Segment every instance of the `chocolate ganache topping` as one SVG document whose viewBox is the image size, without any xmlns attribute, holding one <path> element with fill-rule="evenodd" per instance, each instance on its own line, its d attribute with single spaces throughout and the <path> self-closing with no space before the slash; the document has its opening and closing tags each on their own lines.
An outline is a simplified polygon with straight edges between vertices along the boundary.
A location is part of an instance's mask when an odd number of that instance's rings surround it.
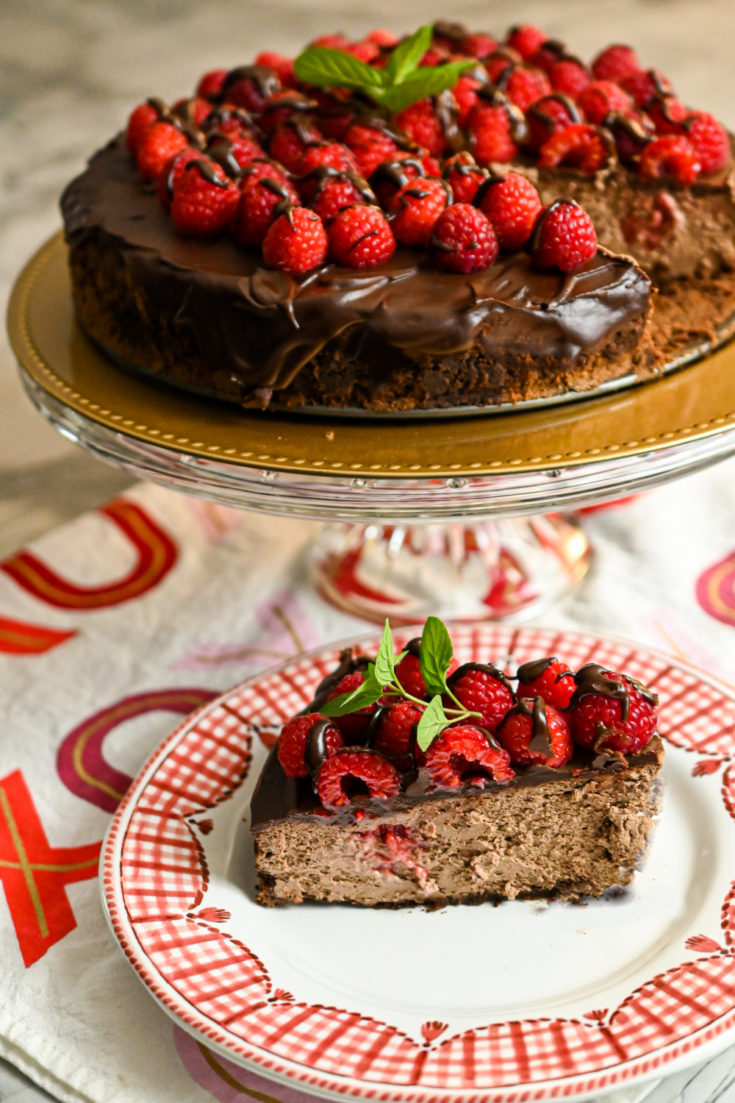
<svg viewBox="0 0 735 1103">
<path fill-rule="evenodd" d="M 286 387 L 323 347 L 349 329 L 380 345 L 395 348 L 419 363 L 427 356 L 450 356 L 470 348 L 506 364 L 553 360 L 570 366 L 602 347 L 626 323 L 647 313 L 651 286 L 648 277 L 629 259 L 601 250 L 575 274 L 535 270 L 529 257 L 521 253 L 503 256 L 489 269 L 464 276 L 431 270 L 419 252 L 401 247 L 390 261 L 372 270 L 350 270 L 328 263 L 300 278 L 264 267 L 258 253 L 241 248 L 226 236 L 207 241 L 178 235 L 150 185 L 141 182 L 121 136 L 95 155 L 86 171 L 68 186 L 61 201 L 71 253 L 89 243 L 111 250 L 136 296 L 175 332 L 184 333 L 219 380 L 226 380 L 245 405 L 266 404 L 273 392 Z"/>
</svg>

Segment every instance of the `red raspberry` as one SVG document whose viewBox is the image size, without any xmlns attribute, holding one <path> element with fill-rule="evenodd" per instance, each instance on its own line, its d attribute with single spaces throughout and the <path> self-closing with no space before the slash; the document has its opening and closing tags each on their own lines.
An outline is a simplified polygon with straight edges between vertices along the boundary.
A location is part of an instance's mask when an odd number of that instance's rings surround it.
<svg viewBox="0 0 735 1103">
<path fill-rule="evenodd" d="M 371 718 L 376 709 L 376 705 L 374 704 L 355 711 L 335 718 L 334 722 L 351 745 L 364 742 Z M 341 695 L 352 692 L 360 686 L 364 680 L 361 671 L 355 671 L 344 676 L 328 696 L 329 701 Z"/>
<path fill-rule="evenodd" d="M 429 242 L 429 252 L 434 265 L 438 270 L 465 273 L 484 270 L 494 264 L 498 254 L 498 241 L 493 227 L 481 210 L 469 204 L 458 203 L 446 208 L 436 220 Z"/>
<path fill-rule="evenodd" d="M 606 116 L 613 112 L 627 113 L 631 110 L 633 105 L 630 97 L 618 85 L 608 81 L 593 81 L 582 90 L 577 98 L 577 102 L 589 123 L 596 125 L 602 123 Z"/>
<path fill-rule="evenodd" d="M 354 120 L 354 109 L 350 104 L 346 104 L 337 94 L 340 89 L 318 88 L 313 91 L 313 96 L 319 106 L 319 128 L 323 134 L 324 138 L 330 138 L 334 141 L 344 141 L 344 137 Z"/>
<path fill-rule="evenodd" d="M 550 705 L 563 709 L 567 707 L 575 688 L 574 675 L 562 661 L 553 657 L 524 664 L 518 670 L 519 684 L 516 692 L 518 698 L 535 697 L 540 696 Z"/>
<path fill-rule="evenodd" d="M 550 82 L 543 70 L 530 67 L 519 67 L 512 70 L 502 87 L 509 100 L 525 112 L 536 100 L 552 91 Z"/>
<path fill-rule="evenodd" d="M 553 93 L 540 99 L 530 107 L 526 117 L 529 130 L 529 145 L 535 149 L 540 148 L 552 135 L 569 126 L 581 122 L 581 115 L 572 99 L 561 93 Z"/>
<path fill-rule="evenodd" d="M 299 165 L 299 174 L 305 175 L 320 167 L 332 168 L 342 172 L 358 172 L 358 166 L 355 158 L 348 148 L 341 143 L 324 141 L 308 145 L 304 152 Z"/>
<path fill-rule="evenodd" d="M 591 220 L 586 211 L 573 200 L 557 200 L 541 211 L 530 240 L 532 260 L 540 268 L 557 268 L 565 272 L 577 271 L 597 252 L 597 236 Z"/>
<path fill-rule="evenodd" d="M 395 240 L 392 230 L 381 209 L 376 206 L 361 204 L 348 207 L 340 211 L 331 222 L 328 228 L 329 250 L 330 257 L 338 264 L 353 269 L 363 269 L 373 267 L 390 259 L 395 250 Z"/>
<path fill-rule="evenodd" d="M 387 49 L 398 44 L 399 40 L 398 36 L 391 31 L 383 27 L 378 27 L 369 32 L 365 37 L 365 40 L 371 42 L 380 47 Z"/>
<path fill-rule="evenodd" d="M 327 722 L 326 718 L 317 713 L 308 713 L 291 718 L 284 726 L 279 737 L 277 748 L 278 759 L 286 775 L 290 777 L 308 777 L 312 769 L 306 760 L 307 745 L 312 728 L 318 723 Z M 322 739 L 327 755 L 331 755 L 344 745 L 341 732 L 330 722 L 324 731 Z"/>
<path fill-rule="evenodd" d="M 509 76 L 513 69 L 522 63 L 522 58 L 516 51 L 500 47 L 484 60 L 484 65 L 490 84 L 498 85 Z"/>
<path fill-rule="evenodd" d="M 257 179 L 268 178 L 284 185 L 293 186 L 292 180 L 280 164 L 265 157 L 255 159 L 243 168 L 241 175 L 241 188 L 243 188 L 250 182 Z"/>
<path fill-rule="evenodd" d="M 519 148 L 514 139 L 514 121 L 510 105 L 502 104 L 487 104 L 479 101 L 471 111 L 467 122 L 470 148 L 479 164 L 486 165 L 496 162 L 507 162 L 513 160 L 519 152 Z"/>
<path fill-rule="evenodd" d="M 344 35 L 337 33 L 320 35 L 309 43 L 310 46 L 321 46 L 333 49 L 342 50 L 346 50 L 349 44 L 348 40 Z"/>
<path fill-rule="evenodd" d="M 359 204 L 376 204 L 375 196 L 365 181 L 358 174 L 328 171 L 319 175 L 310 205 L 318 213 L 326 226 L 341 209 Z"/>
<path fill-rule="evenodd" d="M 407 652 L 396 666 L 395 671 L 398 682 L 406 692 L 417 698 L 428 699 L 427 691 L 420 668 L 420 662 L 417 651 L 421 641 L 417 638 L 409 642 Z"/>
<path fill-rule="evenodd" d="M 372 42 L 381 47 L 391 47 L 397 45 L 399 39 L 394 33 L 384 28 L 376 28 L 367 34 L 366 40 Z"/>
<path fill-rule="evenodd" d="M 185 122 L 190 123 L 197 127 L 201 127 L 212 111 L 212 104 L 207 100 L 198 96 L 177 100 L 172 107 L 172 114 L 179 118 Z"/>
<path fill-rule="evenodd" d="M 138 105 L 131 113 L 128 120 L 126 135 L 126 144 L 129 151 L 135 156 L 142 139 L 152 124 L 160 119 L 159 110 L 152 104 L 148 102 Z"/>
<path fill-rule="evenodd" d="M 537 190 L 529 180 L 517 173 L 510 173 L 503 179 L 492 180 L 484 186 L 479 203 L 480 208 L 488 217 L 494 228 L 500 248 L 509 251 L 516 251 L 522 248 L 530 236 L 542 205 Z"/>
<path fill-rule="evenodd" d="M 174 184 L 170 209 L 173 224 L 180 233 L 196 236 L 212 236 L 225 230 L 234 219 L 240 196 L 238 187 L 215 162 L 204 157 L 190 160 Z"/>
<path fill-rule="evenodd" d="M 228 69 L 217 69 L 206 72 L 200 79 L 196 87 L 196 95 L 211 100 L 218 98 L 221 92 L 223 85 L 228 73 Z"/>
<path fill-rule="evenodd" d="M 646 105 L 646 114 L 653 124 L 657 133 L 661 135 L 681 133 L 681 125 L 687 114 L 687 108 L 673 95 L 664 95 L 653 100 Z"/>
<path fill-rule="evenodd" d="M 460 203 L 472 203 L 480 186 L 487 180 L 487 171 L 478 166 L 470 152 L 462 151 L 447 159 L 444 163 L 442 176 L 450 186 L 455 202 Z"/>
<path fill-rule="evenodd" d="M 553 64 L 549 72 L 549 77 L 552 89 L 557 92 L 576 98 L 591 81 L 590 74 L 582 63 L 572 58 L 562 58 Z"/>
<path fill-rule="evenodd" d="M 304 115 L 309 112 L 313 112 L 315 108 L 315 101 L 293 89 L 289 88 L 275 94 L 266 102 L 258 119 L 259 130 L 271 135 L 284 123 L 290 119 Z"/>
<path fill-rule="evenodd" d="M 372 799 L 390 799 L 400 791 L 400 778 L 394 766 L 380 754 L 369 749 L 346 748 L 326 758 L 319 769 L 316 784 L 317 794 L 325 808 L 338 808 L 352 801 L 354 797 L 366 796 Z"/>
<path fill-rule="evenodd" d="M 402 186 L 391 201 L 390 210 L 393 216 L 392 227 L 396 240 L 405 245 L 423 245 L 427 244 L 432 232 L 434 224 L 444 208 L 448 206 L 451 200 L 451 194 L 445 181 L 434 178 L 425 178 Z"/>
<path fill-rule="evenodd" d="M 294 84 L 293 59 L 287 57 L 278 53 L 269 51 L 265 51 L 258 54 L 255 60 L 255 65 L 266 67 L 275 71 L 282 85 L 290 87 Z"/>
<path fill-rule="evenodd" d="M 380 714 L 373 745 L 379 752 L 396 761 L 400 768 L 409 768 L 411 764 L 411 755 L 414 731 L 424 711 L 422 707 L 410 701 L 403 700 L 391 705 Z"/>
<path fill-rule="evenodd" d="M 461 52 L 466 56 L 481 59 L 487 57 L 497 48 L 498 44 L 495 39 L 484 33 L 476 33 L 465 36 L 461 43 Z"/>
<path fill-rule="evenodd" d="M 230 175 L 239 176 L 241 170 L 250 164 L 253 160 L 266 158 L 265 152 L 260 144 L 255 138 L 244 136 L 236 136 L 228 137 L 215 133 L 207 143 L 207 154 L 227 171 Z"/>
<path fill-rule="evenodd" d="M 407 652 L 396 666 L 395 670 L 397 679 L 406 692 L 417 698 L 428 699 L 428 695 L 421 671 L 418 653 L 420 646 L 420 640 L 417 636 L 407 644 Z M 451 658 L 447 672 L 447 677 L 453 673 L 458 667 L 458 660 Z"/>
<path fill-rule="evenodd" d="M 279 215 L 267 231 L 263 244 L 263 258 L 267 266 L 285 271 L 293 275 L 299 275 L 311 270 L 325 261 L 328 249 L 328 241 L 325 228 L 318 215 L 307 208 L 294 206 L 287 212 Z"/>
<path fill-rule="evenodd" d="M 503 717 L 515 701 L 511 688 L 504 674 L 492 665 L 479 665 L 470 663 L 459 667 L 448 680 L 448 685 L 453 695 L 467 711 L 480 713 L 479 725 L 493 733 Z"/>
<path fill-rule="evenodd" d="M 152 123 L 142 136 L 137 147 L 136 158 L 138 170 L 145 180 L 156 180 L 174 154 L 189 144 L 185 134 L 174 124 L 162 120 Z"/>
<path fill-rule="evenodd" d="M 656 97 L 662 94 L 667 94 L 673 91 L 672 87 L 668 79 L 660 71 L 653 69 L 639 71 L 631 74 L 621 80 L 622 87 L 633 99 L 636 106 L 643 107 Z"/>
<path fill-rule="evenodd" d="M 523 59 L 531 59 L 548 39 L 548 35 L 538 28 L 530 24 L 522 24 L 511 27 L 505 43 L 520 54 Z"/>
<path fill-rule="evenodd" d="M 422 158 L 404 151 L 396 151 L 390 160 L 383 161 L 377 167 L 371 176 L 370 183 L 381 205 L 385 210 L 389 210 L 391 202 L 399 189 L 413 180 L 426 177 L 432 173 L 427 174 Z"/>
<path fill-rule="evenodd" d="M 234 139 L 240 137 L 256 138 L 252 116 L 244 109 L 225 104 L 214 108 L 206 120 L 206 129 L 209 134 L 217 133 Z"/>
<path fill-rule="evenodd" d="M 380 57 L 380 49 L 377 44 L 367 40 L 353 43 L 348 46 L 346 52 L 364 62 L 370 64 Z"/>
<path fill-rule="evenodd" d="M 682 123 L 682 129 L 693 147 L 701 166 L 701 172 L 707 174 L 719 171 L 727 164 L 731 157 L 730 141 L 726 131 L 715 117 L 705 112 L 696 112 L 687 116 Z"/>
<path fill-rule="evenodd" d="M 538 164 L 540 168 L 551 168 L 563 165 L 575 168 L 583 174 L 592 176 L 607 164 L 610 158 L 611 152 L 608 144 L 595 126 L 578 123 L 569 126 L 553 134 L 541 147 L 539 151 Z"/>
<path fill-rule="evenodd" d="M 507 782 L 515 776 L 510 764 L 510 757 L 507 751 L 498 745 L 489 733 L 472 724 L 463 724 L 446 728 L 433 740 L 426 753 L 425 767 L 435 784 L 439 787 L 457 789 L 465 784 L 484 789 L 488 781 Z"/>
<path fill-rule="evenodd" d="M 381 162 L 392 159 L 398 148 L 396 142 L 387 134 L 377 128 L 358 123 L 354 123 L 349 126 L 344 135 L 343 141 L 355 156 L 363 176 L 369 178 Z"/>
<path fill-rule="evenodd" d="M 596 80 L 618 82 L 640 70 L 640 66 L 637 56 L 631 47 L 623 45 L 612 45 L 601 52 L 592 63 L 592 72 Z"/>
<path fill-rule="evenodd" d="M 440 155 L 445 151 L 446 141 L 442 127 L 431 99 L 424 99 L 410 105 L 396 115 L 394 120 L 397 128 L 406 135 L 411 141 L 425 149 L 431 154 Z"/>
<path fill-rule="evenodd" d="M 299 118 L 291 118 L 276 129 L 269 143 L 269 151 L 270 157 L 277 161 L 290 172 L 298 174 L 301 170 L 301 161 L 308 145 L 322 141 L 322 135 L 316 127 Z"/>
<path fill-rule="evenodd" d="M 690 141 L 683 136 L 667 135 L 650 142 L 642 151 L 639 163 L 639 173 L 643 179 L 653 180 L 670 177 L 680 186 L 687 186 L 693 183 L 699 174 L 701 166 L 696 152 Z"/>
<path fill-rule="evenodd" d="M 226 101 L 256 114 L 260 113 L 271 96 L 282 90 L 280 79 L 275 70 L 260 70 L 256 75 L 251 67 L 246 66 L 243 70 L 238 69 L 232 70 L 228 75 L 221 90 L 221 95 Z M 267 74 L 264 79 L 263 73 Z"/>
<path fill-rule="evenodd" d="M 554 706 L 546 703 L 542 697 L 524 698 L 509 711 L 497 730 L 497 738 L 509 754 L 513 765 L 526 766 L 541 764 L 553 768 L 563 765 L 572 757 L 573 746 L 568 723 L 563 714 Z"/>
<path fill-rule="evenodd" d="M 420 67 L 434 67 L 442 64 L 446 62 L 450 59 L 450 51 L 442 45 L 436 44 L 427 50 L 420 60 Z"/>
<path fill-rule="evenodd" d="M 643 149 L 655 136 L 655 130 L 649 118 L 644 114 L 631 111 L 624 116 L 620 115 L 609 116 L 605 122 L 606 129 L 612 134 L 619 160 L 625 164 L 636 165 Z"/>
<path fill-rule="evenodd" d="M 624 675 L 604 670 L 595 664 L 589 664 L 576 674 L 577 689 L 570 705 L 569 718 L 570 729 L 575 742 L 590 750 L 607 750 L 633 754 L 641 750 L 654 734 L 657 726 L 656 697 L 645 687 Z M 602 685 L 604 692 L 599 692 Z"/>
<path fill-rule="evenodd" d="M 204 156 L 201 152 L 190 147 L 185 147 L 170 158 L 157 180 L 156 185 L 158 197 L 164 209 L 169 210 L 174 188 L 186 168 L 192 160 L 202 159 Z"/>
<path fill-rule="evenodd" d="M 295 205 L 299 204 L 299 197 L 294 186 L 285 181 L 279 181 L 264 175 L 260 176 L 254 175 L 246 179 L 241 189 L 239 201 L 232 229 L 234 239 L 243 247 L 261 246 L 270 227 L 281 210 L 279 206 L 285 203 Z"/>
<path fill-rule="evenodd" d="M 458 111 L 457 116 L 457 122 L 460 127 L 464 126 L 471 111 L 478 99 L 477 90 L 482 87 L 482 83 L 473 77 L 466 74 L 460 76 L 451 92 L 456 102 Z"/>
<path fill-rule="evenodd" d="M 561 59 L 568 56 L 564 44 L 556 40 L 548 40 L 528 59 L 531 64 L 549 74 L 554 65 Z"/>
</svg>

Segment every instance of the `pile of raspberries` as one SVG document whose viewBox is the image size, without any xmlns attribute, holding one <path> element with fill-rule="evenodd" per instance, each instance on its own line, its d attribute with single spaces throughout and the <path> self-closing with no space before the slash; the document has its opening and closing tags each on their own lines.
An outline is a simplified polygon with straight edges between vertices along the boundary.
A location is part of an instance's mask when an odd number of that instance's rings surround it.
<svg viewBox="0 0 735 1103">
<path fill-rule="evenodd" d="M 639 753 L 655 733 L 657 725 L 656 696 L 629 676 L 605 670 L 603 681 L 611 691 L 593 692 L 585 675 L 589 665 L 574 673 L 555 656 L 533 665 L 544 669 L 532 679 L 513 688 L 509 678 L 493 664 L 449 664 L 447 683 L 456 701 L 478 718 L 464 718 L 443 728 L 423 752 L 416 742 L 416 728 L 428 699 L 417 655 L 407 652 L 395 668 L 398 681 L 415 700 L 393 698 L 332 719 L 311 711 L 293 717 L 282 727 L 276 753 L 287 777 L 309 779 L 324 809 L 337 810 L 361 796 L 378 801 L 394 797 L 423 770 L 429 789 L 483 789 L 489 782 L 506 783 L 515 776 L 514 767 L 545 766 L 553 769 L 569 763 L 576 745 L 592 752 L 621 756 Z M 364 676 L 357 670 L 344 676 L 329 694 L 328 700 L 356 689 Z M 310 732 L 320 724 L 320 753 L 315 763 L 310 752 Z"/>
<path fill-rule="evenodd" d="M 532 25 L 515 26 L 502 41 L 449 24 L 436 24 L 433 42 L 420 64 L 431 67 L 462 58 L 476 59 L 450 91 L 414 103 L 392 116 L 347 90 L 306 87 L 295 80 L 291 59 L 262 52 L 252 66 L 207 72 L 198 83 L 195 96 L 168 106 L 154 99 L 135 107 L 128 121 L 127 144 L 142 177 L 154 184 L 179 233 L 207 237 L 228 232 L 241 247 L 261 249 L 265 265 L 298 276 L 329 262 L 352 269 L 367 269 L 389 261 L 398 244 L 423 250 L 437 270 L 464 273 L 487 269 L 501 253 L 527 249 L 536 267 L 574 272 L 596 253 L 597 239 L 590 217 L 576 202 L 564 200 L 543 208 L 534 185 L 520 173 L 497 167 L 524 161 L 544 169 L 567 166 L 590 176 L 619 160 L 646 180 L 665 178 L 683 186 L 722 168 L 731 156 L 727 132 L 711 114 L 686 110 L 661 72 L 643 69 L 631 48 L 617 45 L 605 49 L 588 67 Z M 346 51 L 373 66 L 384 66 L 399 39 L 379 29 L 358 42 L 327 35 L 312 43 Z"/>
</svg>

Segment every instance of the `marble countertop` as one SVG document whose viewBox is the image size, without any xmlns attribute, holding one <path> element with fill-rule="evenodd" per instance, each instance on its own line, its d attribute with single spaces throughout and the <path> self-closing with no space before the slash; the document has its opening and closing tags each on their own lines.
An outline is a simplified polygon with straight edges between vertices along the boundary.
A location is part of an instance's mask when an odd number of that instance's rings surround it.
<svg viewBox="0 0 735 1103">
<path fill-rule="evenodd" d="M 381 24 L 401 32 L 434 18 L 449 16 L 475 27 L 498 32 L 519 18 L 540 24 L 553 36 L 569 42 L 580 56 L 589 57 L 610 41 L 631 41 L 646 62 L 672 75 L 682 100 L 711 110 L 735 130 L 735 99 L 732 95 L 732 44 L 735 40 L 735 4 L 730 0 L 595 0 L 528 0 L 521 11 L 510 3 L 458 1 L 448 11 L 446 2 L 374 0 L 369 11 L 346 0 L 322 0 L 318 6 L 299 0 L 270 0 L 267 5 L 210 0 L 141 0 L 56 3 L 51 0 L 0 3 L 0 145 L 3 150 L 0 201 L 0 292 L 5 302 L 16 274 L 29 255 L 60 226 L 57 199 L 65 182 L 81 169 L 88 155 L 124 125 L 132 105 L 152 94 L 173 98 L 191 88 L 198 76 L 209 68 L 241 64 L 266 47 L 292 53 L 318 33 L 336 29 L 355 36 Z M 101 463 L 61 437 L 33 408 L 22 390 L 4 331 L 0 337 L 0 558 L 45 531 L 116 494 L 133 480 L 129 473 Z M 735 1098 L 735 1051 L 733 1047 L 703 1070 L 687 1072 L 625 1099 L 659 1103 L 731 1103 Z M 46 1097 L 8 1067 L 0 1064 L 0 1099 L 32 1103 Z"/>
</svg>

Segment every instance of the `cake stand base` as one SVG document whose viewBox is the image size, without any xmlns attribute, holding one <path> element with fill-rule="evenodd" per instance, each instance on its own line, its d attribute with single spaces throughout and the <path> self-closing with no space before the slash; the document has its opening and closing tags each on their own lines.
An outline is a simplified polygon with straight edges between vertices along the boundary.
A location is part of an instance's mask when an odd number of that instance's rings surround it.
<svg viewBox="0 0 735 1103">
<path fill-rule="evenodd" d="M 555 513 L 529 517 L 493 519 L 468 523 L 409 525 L 327 524 L 313 548 L 312 565 L 315 587 L 329 602 L 354 615 L 381 623 L 387 616 L 395 624 L 416 623 L 429 614 L 457 620 L 524 619 L 559 601 L 585 577 L 593 554 L 587 536 L 570 515 Z"/>
</svg>

